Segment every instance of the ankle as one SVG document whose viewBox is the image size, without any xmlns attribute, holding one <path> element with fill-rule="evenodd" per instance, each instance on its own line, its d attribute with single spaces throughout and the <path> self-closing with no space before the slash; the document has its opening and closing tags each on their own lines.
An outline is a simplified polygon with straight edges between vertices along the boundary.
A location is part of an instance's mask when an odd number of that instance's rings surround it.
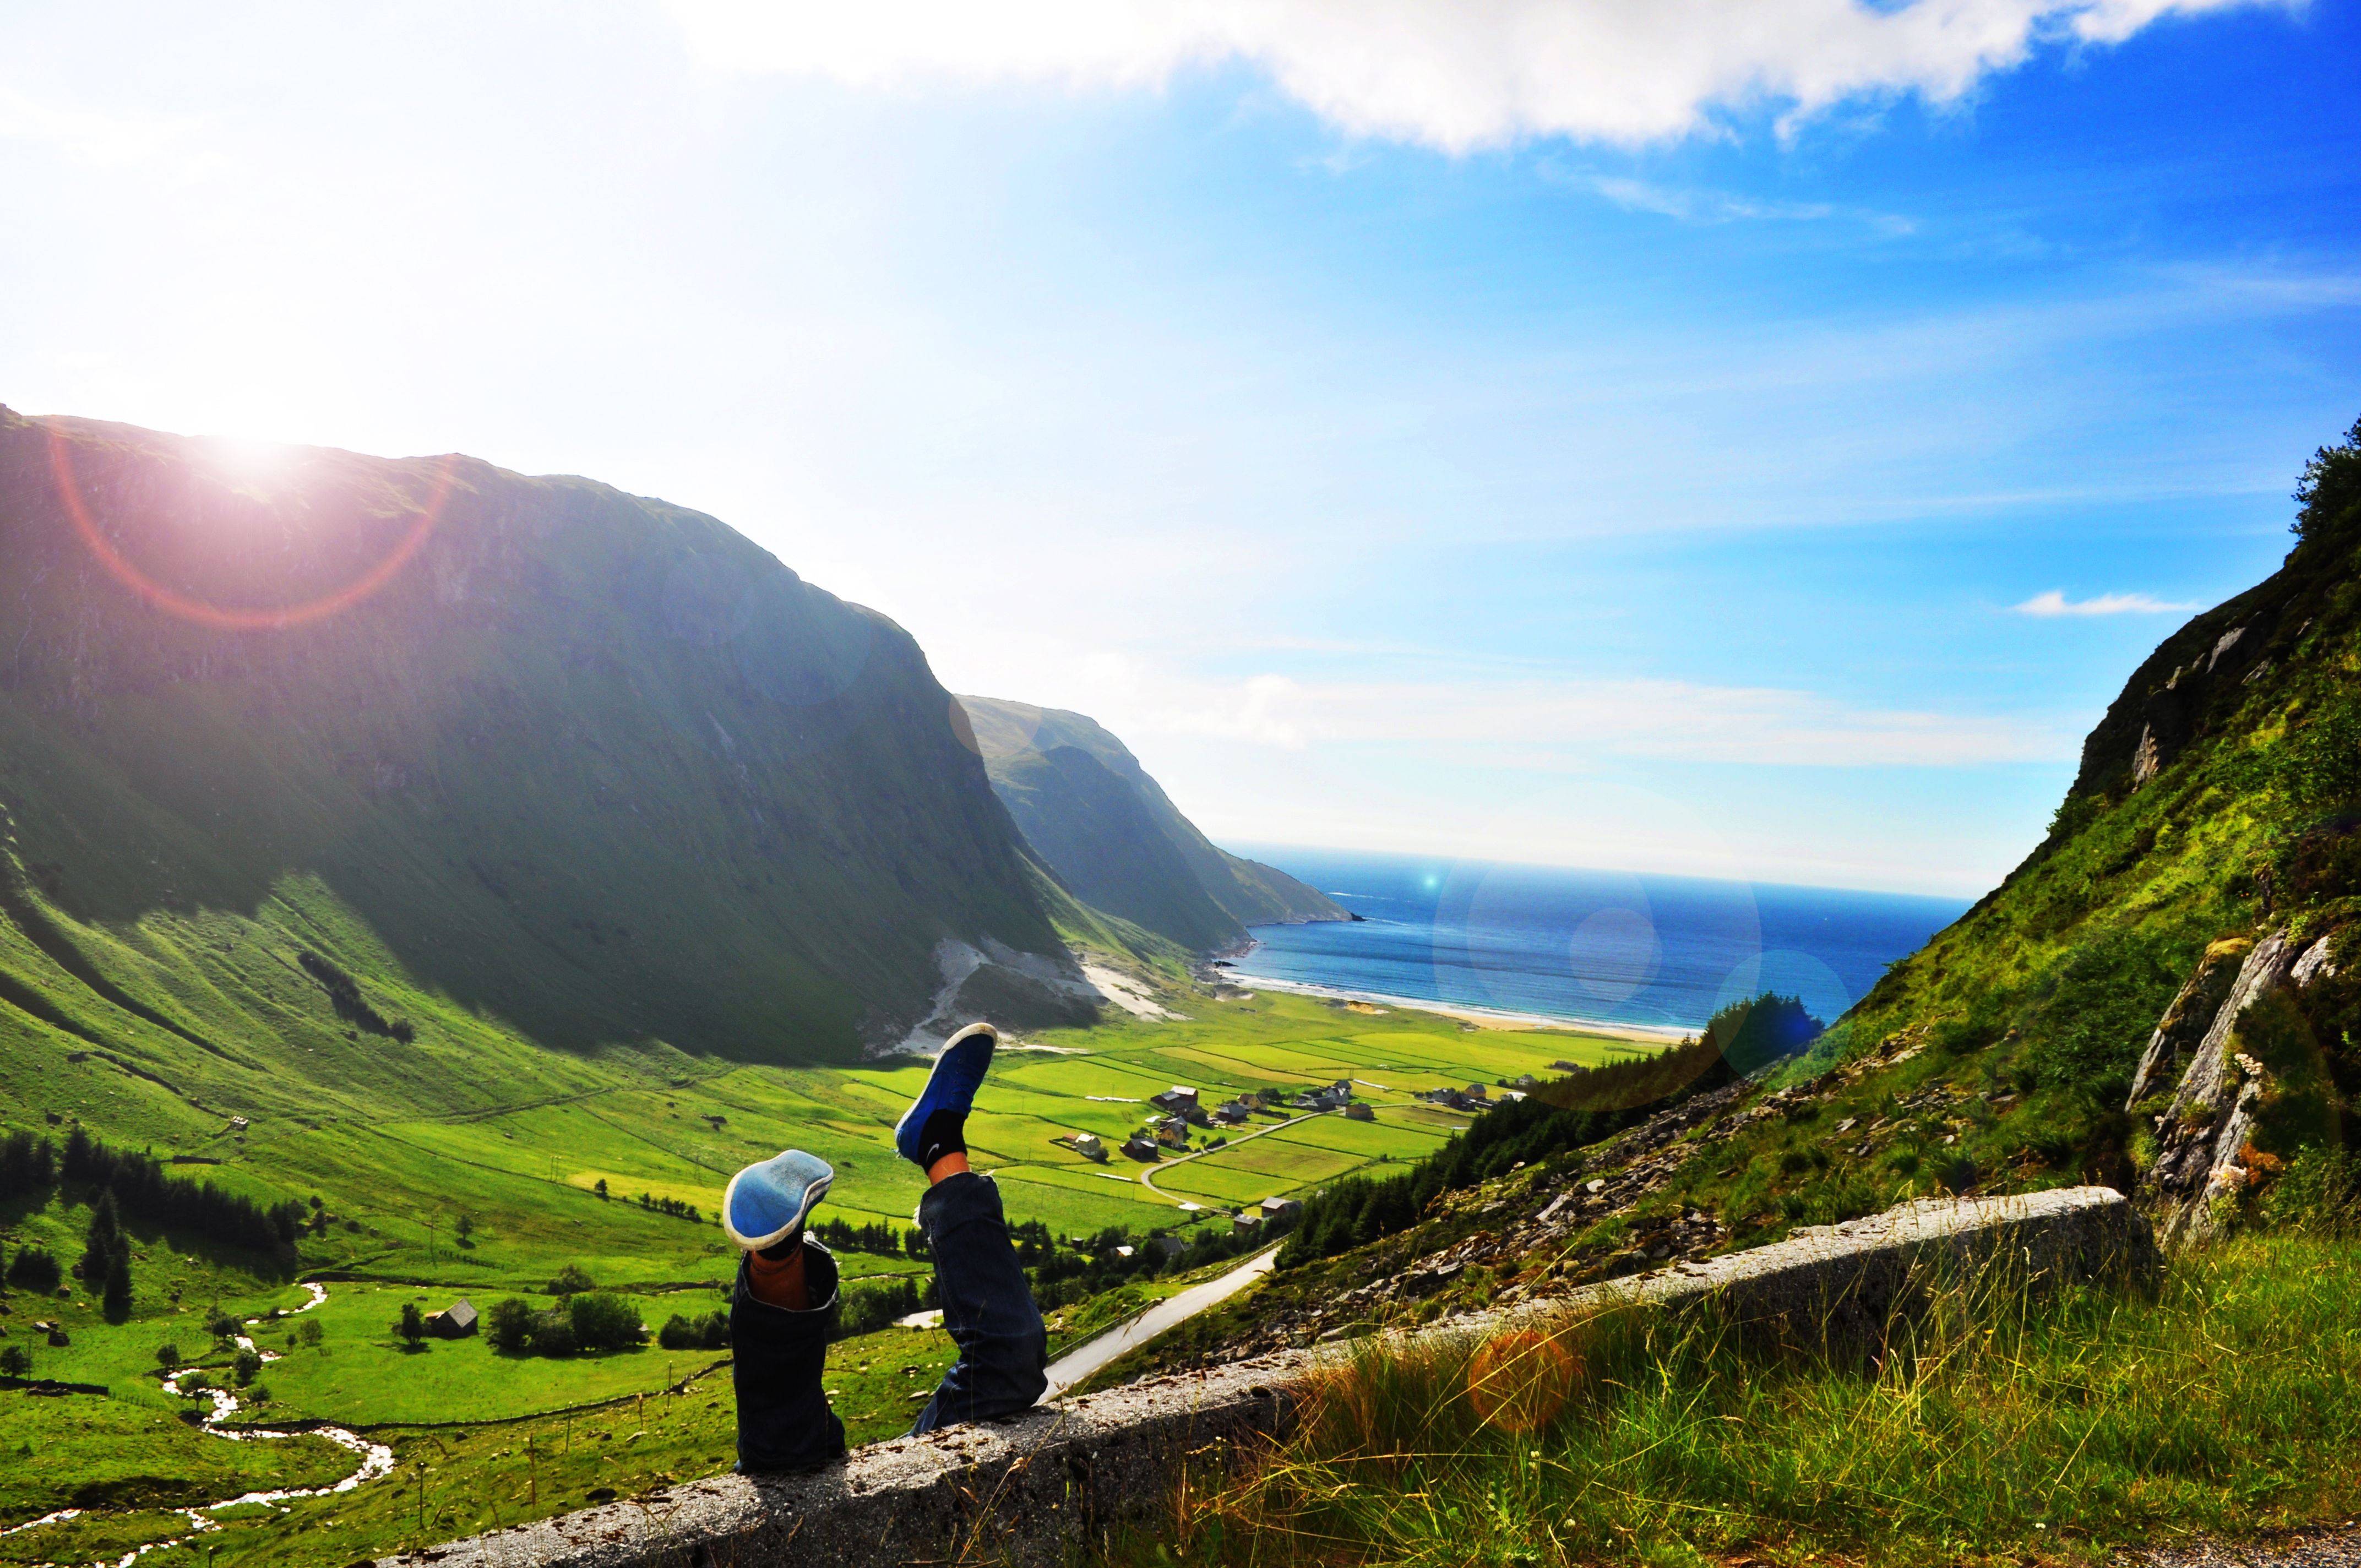
<svg viewBox="0 0 2361 1568">
<path fill-rule="evenodd" d="M 810 1305 L 805 1273 L 806 1255 L 799 1234 L 785 1243 L 748 1255 L 749 1286 L 758 1300 L 790 1310 L 807 1310 Z"/>
<path fill-rule="evenodd" d="M 942 1155 L 927 1168 L 927 1175 L 930 1185 L 939 1183 L 952 1175 L 971 1171 L 971 1166 L 964 1149 Z"/>
</svg>

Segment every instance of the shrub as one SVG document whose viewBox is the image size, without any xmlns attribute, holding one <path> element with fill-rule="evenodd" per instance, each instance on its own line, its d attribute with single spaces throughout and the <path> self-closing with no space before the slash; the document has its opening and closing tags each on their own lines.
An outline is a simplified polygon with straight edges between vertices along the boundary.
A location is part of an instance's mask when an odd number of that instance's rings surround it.
<svg viewBox="0 0 2361 1568">
<path fill-rule="evenodd" d="M 2301 474 L 2293 497 L 2301 509 L 2290 529 L 2302 541 L 2323 538 L 2361 509 L 2361 421 L 2357 419 L 2341 444 L 2318 448 Z"/>
<path fill-rule="evenodd" d="M 914 1282 L 903 1279 L 845 1289 L 830 1338 L 848 1338 L 886 1328 L 898 1318 L 920 1310 L 918 1290 Z"/>
<path fill-rule="evenodd" d="M 535 1324 L 535 1315 L 526 1302 L 518 1298 L 507 1298 L 495 1304 L 486 1317 L 485 1336 L 498 1354 L 523 1354 L 532 1348 Z"/>
<path fill-rule="evenodd" d="M 177 1365 L 182 1358 L 179 1346 L 175 1343 L 168 1342 L 158 1346 L 154 1354 L 154 1358 L 160 1368 L 169 1371 Z"/>
<path fill-rule="evenodd" d="M 420 1348 L 427 1332 L 423 1314 L 414 1301 L 407 1301 L 402 1304 L 399 1317 L 390 1325 L 391 1332 L 406 1342 L 408 1348 L 414 1350 Z"/>
<path fill-rule="evenodd" d="M 241 1349 L 234 1360 L 232 1370 L 235 1381 L 241 1387 L 250 1385 L 260 1371 L 263 1365 L 260 1355 L 256 1351 Z"/>
<path fill-rule="evenodd" d="M 0 1376 L 17 1377 L 30 1377 L 32 1368 L 30 1354 L 21 1346 L 11 1344 L 0 1348 Z"/>
<path fill-rule="evenodd" d="M 324 1327 L 317 1319 L 307 1317 L 296 1330 L 295 1337 L 305 1346 L 317 1346 L 324 1337 Z"/>
<path fill-rule="evenodd" d="M 582 1349 L 625 1349 L 638 1346 L 646 1332 L 634 1305 L 626 1298 L 608 1292 L 584 1291 L 572 1295 L 566 1305 L 574 1340 Z"/>
<path fill-rule="evenodd" d="M 730 1344 L 729 1320 L 727 1312 L 716 1311 L 692 1320 L 676 1313 L 668 1318 L 657 1333 L 657 1343 L 665 1350 L 719 1349 Z"/>
<path fill-rule="evenodd" d="M 544 1292 L 553 1296 L 563 1297 L 594 1290 L 598 1288 L 591 1277 L 577 1263 L 567 1263 L 547 1284 Z"/>
<path fill-rule="evenodd" d="M 7 1283 L 18 1288 L 43 1294 L 55 1290 L 61 1281 L 62 1272 L 54 1255 L 40 1247 L 27 1246 L 19 1251 L 7 1270 Z"/>
<path fill-rule="evenodd" d="M 536 1354 L 554 1356 L 570 1355 L 577 1350 L 578 1344 L 569 1312 L 564 1310 L 555 1310 L 534 1318 L 530 1342 L 532 1350 Z"/>
</svg>

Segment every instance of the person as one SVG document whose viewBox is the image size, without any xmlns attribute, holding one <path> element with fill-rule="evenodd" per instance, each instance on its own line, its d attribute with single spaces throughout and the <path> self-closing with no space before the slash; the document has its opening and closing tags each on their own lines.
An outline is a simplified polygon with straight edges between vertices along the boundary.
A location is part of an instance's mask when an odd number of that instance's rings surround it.
<svg viewBox="0 0 2361 1568">
<path fill-rule="evenodd" d="M 959 1354 L 911 1428 L 912 1433 L 1018 1412 L 1036 1404 L 1047 1388 L 1047 1332 L 1010 1241 L 999 1191 L 992 1179 L 970 1169 L 963 1129 L 997 1045 L 997 1031 L 980 1022 L 959 1031 L 938 1058 L 925 1087 L 895 1125 L 895 1151 L 925 1171 L 929 1184 L 915 1214 L 933 1262 L 944 1323 Z M 792 1149 L 737 1172 L 723 1197 L 723 1228 L 743 1251 L 730 1307 L 741 1473 L 796 1472 L 820 1468 L 845 1453 L 845 1431 L 822 1392 L 826 1346 L 839 1300 L 839 1266 L 829 1248 L 806 1234 L 811 1212 L 834 1181 L 833 1168 L 814 1155 Z"/>
</svg>

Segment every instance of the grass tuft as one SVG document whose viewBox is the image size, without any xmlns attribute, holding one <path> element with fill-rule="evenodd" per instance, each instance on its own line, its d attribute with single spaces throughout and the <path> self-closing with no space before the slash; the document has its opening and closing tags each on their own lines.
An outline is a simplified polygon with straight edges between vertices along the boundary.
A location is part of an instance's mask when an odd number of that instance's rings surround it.
<svg viewBox="0 0 2361 1568">
<path fill-rule="evenodd" d="M 1295 1563 L 1507 1563 L 1624 1559 L 1686 1563 L 1747 1550 L 1784 1560 L 1831 1552 L 1881 1562 L 2096 1554 L 2107 1545 L 2194 1530 L 2240 1532 L 2350 1511 L 2361 1488 L 2346 1458 L 2361 1433 L 2361 1324 L 2350 1309 L 2361 1284 L 2361 1245 L 2318 1229 L 2247 1237 L 2212 1253 L 2175 1257 L 2154 1295 L 2084 1287 L 2046 1297 L 2024 1290 L 1941 1293 L 1921 1316 L 1890 1323 L 1882 1351 L 1851 1357 L 1767 1351 L 1711 1314 L 1623 1308 L 1488 1340 L 1380 1339 L 1312 1378 L 1297 1432 L 1221 1484 L 1179 1494 L 1166 1541 L 1130 1540 L 1115 1556 L 1286 1568 Z"/>
</svg>

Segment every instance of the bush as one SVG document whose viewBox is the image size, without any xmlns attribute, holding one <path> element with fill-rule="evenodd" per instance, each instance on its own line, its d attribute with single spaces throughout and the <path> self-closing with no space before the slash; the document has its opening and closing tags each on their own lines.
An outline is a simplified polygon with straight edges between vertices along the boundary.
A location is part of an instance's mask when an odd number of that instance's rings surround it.
<svg viewBox="0 0 2361 1568">
<path fill-rule="evenodd" d="M 264 1365 L 257 1351 L 241 1349 L 234 1360 L 232 1370 L 235 1382 L 241 1387 L 250 1385 Z"/>
<path fill-rule="evenodd" d="M 574 1342 L 582 1349 L 626 1349 L 639 1346 L 646 1332 L 634 1305 L 625 1298 L 607 1292 L 587 1291 L 572 1295 L 566 1303 Z"/>
<path fill-rule="evenodd" d="M 862 1286 L 843 1291 L 840 1310 L 830 1333 L 830 1339 L 848 1338 L 874 1332 L 891 1325 L 897 1319 L 920 1310 L 918 1288 L 913 1281 L 903 1279 Z"/>
<path fill-rule="evenodd" d="M 414 1350 L 420 1348 L 427 1332 L 423 1314 L 414 1301 L 403 1302 L 399 1317 L 390 1325 L 392 1332 L 406 1342 L 408 1348 Z"/>
<path fill-rule="evenodd" d="M 19 1251 L 7 1269 L 7 1282 L 15 1288 L 43 1294 L 55 1290 L 61 1281 L 62 1272 L 55 1256 L 40 1247 L 27 1246 Z"/>
<path fill-rule="evenodd" d="M 324 1327 L 317 1319 L 307 1317 L 296 1330 L 295 1336 L 304 1346 L 317 1346 L 324 1337 Z"/>
<path fill-rule="evenodd" d="M 182 1359 L 180 1348 L 175 1343 L 168 1342 L 158 1346 L 154 1354 L 154 1358 L 161 1369 L 169 1371 L 175 1367 Z"/>
<path fill-rule="evenodd" d="M 560 1309 L 535 1317 L 531 1336 L 531 1348 L 534 1354 L 561 1357 L 574 1354 L 579 1346 L 571 1321 L 570 1313 Z"/>
<path fill-rule="evenodd" d="M 665 1350 L 721 1349 L 730 1343 L 729 1316 L 725 1311 L 716 1311 L 693 1320 L 675 1313 L 669 1318 L 658 1332 L 657 1342 Z"/>
<path fill-rule="evenodd" d="M 498 1354 L 524 1354 L 533 1347 L 535 1315 L 526 1302 L 518 1298 L 507 1298 L 495 1304 L 486 1316 L 485 1336 Z"/>
<path fill-rule="evenodd" d="M 21 1346 L 12 1344 L 0 1348 L 0 1376 L 17 1377 L 30 1377 L 32 1364 L 29 1353 Z"/>
<path fill-rule="evenodd" d="M 2339 446 L 2318 448 L 2301 474 L 2293 497 L 2300 510 L 2290 530 L 2302 541 L 2326 537 L 2332 530 L 2361 510 L 2361 420 L 2357 420 Z"/>
<path fill-rule="evenodd" d="M 565 1297 L 597 1289 L 596 1282 L 577 1263 L 568 1263 L 562 1267 L 544 1288 L 544 1293 L 553 1296 Z"/>
</svg>

